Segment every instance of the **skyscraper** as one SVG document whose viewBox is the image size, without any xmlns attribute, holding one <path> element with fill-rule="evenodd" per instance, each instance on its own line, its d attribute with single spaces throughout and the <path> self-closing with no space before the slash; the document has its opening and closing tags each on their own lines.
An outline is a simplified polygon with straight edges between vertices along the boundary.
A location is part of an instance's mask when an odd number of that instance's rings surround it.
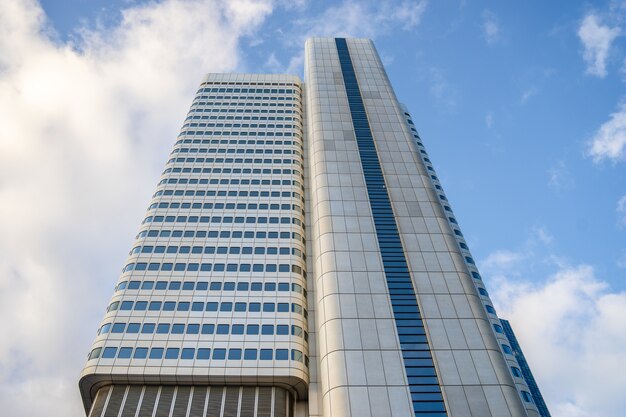
<svg viewBox="0 0 626 417">
<path fill-rule="evenodd" d="M 539 416 L 528 387 L 408 111 L 398 103 L 372 42 L 364 39 L 318 38 L 306 41 L 305 85 L 290 75 L 208 74 L 201 84 L 165 168 L 106 312 L 79 382 L 85 408 L 90 417 L 129 416 L 148 417 L 413 416 Z"/>
</svg>

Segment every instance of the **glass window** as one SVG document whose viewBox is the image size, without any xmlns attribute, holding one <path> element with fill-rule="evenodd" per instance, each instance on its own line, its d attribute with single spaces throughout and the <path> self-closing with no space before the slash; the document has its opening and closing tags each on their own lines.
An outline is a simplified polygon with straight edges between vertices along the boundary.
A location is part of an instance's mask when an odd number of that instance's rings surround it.
<svg viewBox="0 0 626 417">
<path fill-rule="evenodd" d="M 117 348 L 115 347 L 106 347 L 103 352 L 102 354 L 102 358 L 115 358 L 116 352 L 117 352 Z"/>
<path fill-rule="evenodd" d="M 169 348 L 166 350 L 165 359 L 178 359 L 179 353 L 179 348 Z"/>
<path fill-rule="evenodd" d="M 126 324 L 124 323 L 115 323 L 112 328 L 111 332 L 114 333 L 123 333 L 126 326 Z"/>
<path fill-rule="evenodd" d="M 231 333 L 234 335 L 240 335 L 244 334 L 244 325 L 240 324 L 233 324 L 231 329 Z"/>
<path fill-rule="evenodd" d="M 148 348 L 142 347 L 138 348 L 136 348 L 134 354 L 133 358 L 136 359 L 146 359 L 148 351 Z"/>
<path fill-rule="evenodd" d="M 142 331 L 140 331 L 144 334 L 150 334 L 154 333 L 155 328 L 155 324 L 153 323 L 144 323 L 142 327 Z"/>
<path fill-rule="evenodd" d="M 210 357 L 210 349 L 206 348 L 199 348 L 197 352 L 197 359 L 202 360 L 208 360 Z"/>
<path fill-rule="evenodd" d="M 170 325 L 170 324 L 163 323 L 159 323 L 157 329 L 157 334 L 165 334 L 169 333 Z"/>
<path fill-rule="evenodd" d="M 127 327 L 127 333 L 138 333 L 140 329 L 140 324 L 138 323 L 129 323 Z"/>
<path fill-rule="evenodd" d="M 119 349 L 118 356 L 119 359 L 127 359 L 131 358 L 132 350 L 134 350 L 130 347 L 123 347 Z"/>
<path fill-rule="evenodd" d="M 503 344 L 502 343 L 502 348 L 505 354 L 513 354 L 512 350 L 509 345 Z"/>
<path fill-rule="evenodd" d="M 273 358 L 273 353 L 272 349 L 260 349 L 260 360 L 272 360 Z"/>
<path fill-rule="evenodd" d="M 241 358 L 241 353 L 242 353 L 241 349 L 229 349 L 228 355 L 228 359 L 231 360 L 240 360 Z"/>
<path fill-rule="evenodd" d="M 163 348 L 151 348 L 149 358 L 152 359 L 162 359 L 164 350 Z"/>
<path fill-rule="evenodd" d="M 264 335 L 273 335 L 274 333 L 274 325 L 262 325 L 261 332 Z"/>
<path fill-rule="evenodd" d="M 181 359 L 188 360 L 190 360 L 194 358 L 195 350 L 194 348 L 183 348 L 182 351 L 181 355 Z"/>
<path fill-rule="evenodd" d="M 183 324 L 173 324 L 171 333 L 174 334 L 183 334 L 184 332 L 185 325 Z"/>
<path fill-rule="evenodd" d="M 257 358 L 257 350 L 255 349 L 245 349 L 244 352 L 244 360 L 256 360 Z"/>
<path fill-rule="evenodd" d="M 198 334 L 199 332 L 199 328 L 200 328 L 199 324 L 191 324 L 187 325 L 187 334 Z"/>
<path fill-rule="evenodd" d="M 229 325 L 227 324 L 218 324 L 217 329 L 217 334 L 228 334 L 229 332 Z"/>
<path fill-rule="evenodd" d="M 511 365 L 511 370 L 512 374 L 516 377 L 522 377 L 522 374 L 519 368 L 512 366 Z"/>
<path fill-rule="evenodd" d="M 217 348 L 219 349 L 213 349 L 213 359 L 216 360 L 224 360 L 226 356 L 226 349 Z"/>
</svg>

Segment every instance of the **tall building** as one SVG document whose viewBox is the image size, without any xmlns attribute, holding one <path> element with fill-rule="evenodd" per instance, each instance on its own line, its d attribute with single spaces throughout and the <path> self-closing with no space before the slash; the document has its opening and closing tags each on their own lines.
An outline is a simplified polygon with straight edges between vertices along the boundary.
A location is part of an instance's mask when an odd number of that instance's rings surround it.
<svg viewBox="0 0 626 417">
<path fill-rule="evenodd" d="M 371 40 L 316 37 L 306 42 L 305 83 L 289 75 L 210 74 L 202 81 L 148 208 L 93 345 L 79 384 L 88 417 L 306 417 L 407 417 L 505 417 L 540 416 L 532 396 L 420 138 L 408 112 L 398 101 Z"/>
</svg>

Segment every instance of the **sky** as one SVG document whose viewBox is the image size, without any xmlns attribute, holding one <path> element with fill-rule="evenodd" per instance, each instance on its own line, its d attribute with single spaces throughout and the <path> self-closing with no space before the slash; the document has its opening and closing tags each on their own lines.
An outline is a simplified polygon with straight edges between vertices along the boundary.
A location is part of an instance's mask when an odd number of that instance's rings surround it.
<svg viewBox="0 0 626 417">
<path fill-rule="evenodd" d="M 0 0 L 0 315 L 3 319 L 0 341 L 0 408 L 6 416 L 76 417 L 84 415 L 76 382 L 132 241 L 199 82 L 205 72 L 259 72 L 303 74 L 303 43 L 309 36 L 351 36 L 373 38 L 398 97 L 408 107 L 501 317 L 510 319 L 553 417 L 617 417 L 626 415 L 626 176 L 626 1 L 437 1 L 189 0 L 140 1 L 124 0 Z"/>
</svg>

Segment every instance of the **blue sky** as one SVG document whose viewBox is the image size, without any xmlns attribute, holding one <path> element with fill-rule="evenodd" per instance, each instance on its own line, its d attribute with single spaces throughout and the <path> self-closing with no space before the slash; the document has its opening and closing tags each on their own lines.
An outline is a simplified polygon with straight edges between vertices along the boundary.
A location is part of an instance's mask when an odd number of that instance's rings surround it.
<svg viewBox="0 0 626 417">
<path fill-rule="evenodd" d="M 625 379 L 614 365 L 626 363 L 626 279 L 626 92 L 626 2 L 528 1 L 521 3 L 486 1 L 180 1 L 159 2 L 79 0 L 2 2 L 0 4 L 0 259 L 0 315 L 10 317 L 15 308 L 32 312 L 8 326 L 15 337 L 0 343 L 0 406 L 15 415 L 80 415 L 76 378 L 84 360 L 68 354 L 69 349 L 86 352 L 171 145 L 202 74 L 209 71 L 284 72 L 302 74 L 303 41 L 309 36 L 360 36 L 373 38 L 398 96 L 411 113 L 501 315 L 511 319 L 554 416 L 626 416 Z M 13 397 L 38 394 L 39 403 L 13 404 Z M 59 388 L 51 394 L 44 389 L 51 381 Z M 50 407 L 63 401 L 66 408 Z"/>
</svg>

